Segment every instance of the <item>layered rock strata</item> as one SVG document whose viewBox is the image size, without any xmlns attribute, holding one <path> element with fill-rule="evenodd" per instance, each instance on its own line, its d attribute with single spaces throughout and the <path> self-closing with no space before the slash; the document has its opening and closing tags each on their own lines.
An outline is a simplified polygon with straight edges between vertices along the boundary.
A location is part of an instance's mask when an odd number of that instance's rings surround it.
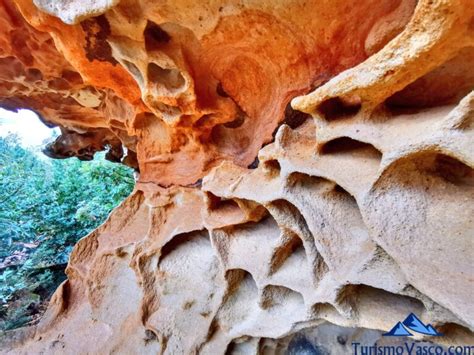
<svg viewBox="0 0 474 355">
<path fill-rule="evenodd" d="M 141 174 L 134 192 L 111 215 L 106 223 L 76 244 L 67 269 L 68 280 L 58 288 L 41 323 L 8 349 L 14 353 L 132 353 L 203 354 L 272 352 L 274 341 L 324 322 L 386 331 L 412 311 L 445 334 L 439 341 L 448 344 L 471 341 L 474 327 L 473 281 L 474 269 L 474 148 L 473 144 L 474 100 L 474 12 L 469 0 L 371 1 L 211 2 L 92 1 L 4 0 L 0 2 L 0 102 L 5 108 L 33 108 L 47 124 L 62 126 L 62 135 L 45 150 L 52 157 L 91 159 L 96 151 L 107 149 L 109 159 L 135 167 Z"/>
</svg>

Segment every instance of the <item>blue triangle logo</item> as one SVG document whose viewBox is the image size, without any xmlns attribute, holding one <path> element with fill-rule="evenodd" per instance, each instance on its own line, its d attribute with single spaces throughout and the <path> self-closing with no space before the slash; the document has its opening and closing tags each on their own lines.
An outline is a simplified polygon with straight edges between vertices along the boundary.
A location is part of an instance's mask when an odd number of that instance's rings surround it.
<svg viewBox="0 0 474 355">
<path fill-rule="evenodd" d="M 401 322 L 399 322 L 388 332 L 383 334 L 383 336 L 412 336 L 413 334 L 408 331 Z"/>
<path fill-rule="evenodd" d="M 403 322 L 403 325 L 407 328 L 411 330 L 420 334 L 422 334 L 434 336 L 441 336 L 441 334 L 436 331 L 431 325 L 426 325 L 414 314 L 412 313 L 411 312 Z"/>
</svg>

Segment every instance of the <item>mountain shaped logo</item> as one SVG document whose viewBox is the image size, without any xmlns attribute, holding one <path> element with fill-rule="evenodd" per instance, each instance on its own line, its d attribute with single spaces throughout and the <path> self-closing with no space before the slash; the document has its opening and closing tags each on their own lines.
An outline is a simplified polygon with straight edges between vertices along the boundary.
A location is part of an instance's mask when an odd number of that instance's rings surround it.
<svg viewBox="0 0 474 355">
<path fill-rule="evenodd" d="M 398 322 L 390 331 L 382 335 L 385 336 L 412 336 L 413 334 L 408 331 L 401 322 Z"/>
<path fill-rule="evenodd" d="M 442 336 L 442 334 L 437 331 L 431 324 L 425 325 L 414 313 L 410 313 L 403 322 L 399 322 L 388 332 L 383 334 L 383 336 L 410 336 L 414 335 L 409 331 L 425 335 L 436 336 Z"/>
</svg>

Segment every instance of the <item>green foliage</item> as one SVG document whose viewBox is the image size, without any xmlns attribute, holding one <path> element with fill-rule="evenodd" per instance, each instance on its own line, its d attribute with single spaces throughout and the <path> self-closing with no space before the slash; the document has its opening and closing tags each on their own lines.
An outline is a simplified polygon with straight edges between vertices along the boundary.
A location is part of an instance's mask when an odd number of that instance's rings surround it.
<svg viewBox="0 0 474 355">
<path fill-rule="evenodd" d="M 43 301 L 48 298 L 61 281 L 65 279 L 64 270 L 69 255 L 75 243 L 103 222 L 114 207 L 129 195 L 134 185 L 132 170 L 124 166 L 106 161 L 103 154 L 96 154 L 96 158 L 90 162 L 82 162 L 75 158 L 63 160 L 53 160 L 40 158 L 37 154 L 20 146 L 15 135 L 0 139 L 0 325 L 0 329 L 10 329 L 29 323 Z"/>
</svg>

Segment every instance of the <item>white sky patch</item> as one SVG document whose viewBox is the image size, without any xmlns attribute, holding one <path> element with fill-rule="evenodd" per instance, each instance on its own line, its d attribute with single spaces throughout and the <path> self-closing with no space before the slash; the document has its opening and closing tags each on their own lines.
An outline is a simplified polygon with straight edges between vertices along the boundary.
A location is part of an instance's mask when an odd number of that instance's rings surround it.
<svg viewBox="0 0 474 355">
<path fill-rule="evenodd" d="M 0 136 L 4 137 L 11 133 L 17 134 L 21 140 L 21 144 L 25 147 L 36 147 L 42 145 L 45 140 L 51 140 L 51 137 L 54 131 L 59 132 L 58 128 L 51 129 L 44 125 L 36 114 L 29 110 L 18 110 L 18 112 L 13 112 L 0 108 Z"/>
</svg>

